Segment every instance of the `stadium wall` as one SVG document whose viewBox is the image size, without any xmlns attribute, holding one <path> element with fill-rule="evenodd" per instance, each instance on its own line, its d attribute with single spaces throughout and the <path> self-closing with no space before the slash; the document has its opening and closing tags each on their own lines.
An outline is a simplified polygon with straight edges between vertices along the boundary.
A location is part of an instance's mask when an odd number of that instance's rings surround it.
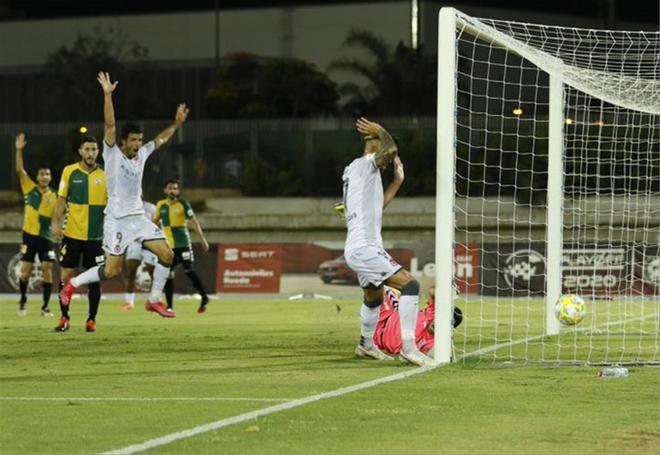
<svg viewBox="0 0 660 455">
<path fill-rule="evenodd" d="M 409 1 L 397 1 L 384 3 L 364 3 L 288 8 L 270 8 L 219 10 L 219 56 L 243 51 L 266 57 L 293 57 L 314 63 L 323 71 L 332 60 L 352 53 L 342 48 L 342 43 L 350 29 L 356 27 L 376 32 L 393 46 L 400 41 L 410 42 Z M 215 12 L 211 10 L 199 12 L 37 20 L 0 23 L 0 35 L 13 38 L 0 41 L 0 61 L 3 66 L 22 66 L 43 65 L 48 55 L 59 47 L 71 45 L 79 34 L 92 35 L 105 34 L 116 36 L 118 42 L 136 42 L 148 48 L 151 61 L 212 61 L 215 56 Z"/>
<path fill-rule="evenodd" d="M 390 1 L 386 2 L 357 2 L 315 6 L 254 8 L 250 9 L 220 9 L 219 14 L 219 56 L 237 52 L 249 52 L 264 56 L 294 57 L 312 62 L 323 70 L 336 58 L 352 54 L 341 47 L 348 31 L 355 27 L 375 32 L 392 45 L 401 41 L 410 44 L 410 1 Z M 79 33 L 91 35 L 108 32 L 123 42 L 136 41 L 149 49 L 151 59 L 157 61 L 189 61 L 212 60 L 215 55 L 215 11 L 210 10 L 199 12 L 134 15 L 0 22 L 0 36 L 12 38 L 0 41 L 0 63 L 9 67 L 43 65 L 48 54 L 61 46 L 69 46 Z M 605 25 L 601 19 L 549 13 L 532 9 L 518 10 L 462 5 L 461 9 L 471 16 L 509 19 L 513 17 L 522 22 L 599 28 Z M 437 12 L 448 2 L 420 1 L 420 40 L 430 52 L 435 53 L 437 38 Z M 645 24 L 621 22 L 616 24 L 622 29 L 636 30 L 644 27 L 654 31 L 652 23 Z"/>
<path fill-rule="evenodd" d="M 343 248 L 345 229 L 343 221 L 334 210 L 334 205 L 341 198 L 259 198 L 237 197 L 198 199 L 191 199 L 184 191 L 183 195 L 197 208 L 197 214 L 210 242 L 279 242 L 283 243 L 336 242 Z M 514 238 L 514 231 L 519 237 L 523 231 L 533 241 L 545 241 L 545 208 L 518 204 L 513 200 L 500 199 L 498 204 L 489 203 L 489 198 L 469 198 L 471 199 L 457 198 L 456 202 L 463 216 L 457 218 L 457 228 L 462 231 L 469 227 L 470 235 L 459 240 L 465 242 L 493 243 L 505 238 Z M 391 242 L 433 242 L 435 226 L 435 199 L 431 197 L 398 197 L 388 206 L 383 219 L 384 239 Z M 660 225 L 660 218 L 650 218 L 642 229 L 637 221 L 648 216 L 643 214 L 646 206 L 660 206 L 660 196 L 656 196 L 650 201 L 629 201 L 625 197 L 608 196 L 591 198 L 580 202 L 588 208 L 585 213 L 596 213 L 588 207 L 597 207 L 612 213 L 612 217 L 585 217 L 582 222 L 592 225 L 601 224 L 627 230 L 629 242 L 643 237 L 644 229 Z M 23 219 L 18 192 L 0 192 L 0 200 L 11 198 L 15 206 L 11 209 L 0 213 L 0 243 L 19 243 Z M 571 241 L 574 231 L 566 230 L 563 236 L 567 242 Z M 606 237 L 585 239 L 582 232 L 581 240 L 606 241 Z M 568 214 L 564 224 L 571 224 Z M 603 235 L 599 229 L 594 235 Z M 651 240 L 660 243 L 660 238 Z"/>
</svg>

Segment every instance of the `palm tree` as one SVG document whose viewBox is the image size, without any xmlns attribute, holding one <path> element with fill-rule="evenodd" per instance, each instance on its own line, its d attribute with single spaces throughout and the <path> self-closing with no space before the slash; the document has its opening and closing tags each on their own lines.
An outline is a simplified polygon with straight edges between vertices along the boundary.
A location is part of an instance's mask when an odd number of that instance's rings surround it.
<svg viewBox="0 0 660 455">
<path fill-rule="evenodd" d="M 370 114 L 384 116 L 417 115 L 431 115 L 435 114 L 436 70 L 434 60 L 428 57 L 421 46 L 416 49 L 407 46 L 400 42 L 392 49 L 383 38 L 365 30 L 352 29 L 342 45 L 347 48 L 356 48 L 365 50 L 370 56 L 369 61 L 352 58 L 340 58 L 330 64 L 329 71 L 342 71 L 350 73 L 366 81 L 365 86 L 355 82 L 346 82 L 340 86 L 340 93 L 345 100 L 343 110 L 350 115 Z"/>
</svg>

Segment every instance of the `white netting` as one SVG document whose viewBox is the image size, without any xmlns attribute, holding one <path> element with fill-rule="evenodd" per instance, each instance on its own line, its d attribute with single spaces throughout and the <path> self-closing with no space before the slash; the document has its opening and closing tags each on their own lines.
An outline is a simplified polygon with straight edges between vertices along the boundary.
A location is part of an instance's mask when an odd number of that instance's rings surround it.
<svg viewBox="0 0 660 455">
<path fill-rule="evenodd" d="M 465 313 L 465 323 L 453 333 L 456 359 L 491 361 L 537 361 L 591 363 L 660 362 L 660 33 L 621 32 L 554 27 L 470 18 L 459 13 L 457 29 L 455 240 L 461 251 L 479 252 L 479 284 L 458 283 L 469 292 L 457 300 Z M 563 292 L 577 293 L 587 301 L 585 321 L 573 328 L 562 327 L 559 335 L 546 336 L 546 260 L 548 251 L 562 246 L 546 244 L 547 225 L 562 222 L 563 244 L 561 264 Z M 562 220 L 548 219 L 549 74 L 563 81 L 563 157 Z"/>
</svg>

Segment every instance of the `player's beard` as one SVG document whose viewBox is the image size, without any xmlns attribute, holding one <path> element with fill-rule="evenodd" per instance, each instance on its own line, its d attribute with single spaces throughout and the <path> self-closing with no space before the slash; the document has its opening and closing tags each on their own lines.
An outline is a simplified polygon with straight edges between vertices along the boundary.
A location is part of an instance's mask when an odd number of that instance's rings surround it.
<svg viewBox="0 0 660 455">
<path fill-rule="evenodd" d="M 132 159 L 137 155 L 139 148 L 133 149 L 129 147 L 126 148 L 122 150 L 127 158 Z"/>
</svg>

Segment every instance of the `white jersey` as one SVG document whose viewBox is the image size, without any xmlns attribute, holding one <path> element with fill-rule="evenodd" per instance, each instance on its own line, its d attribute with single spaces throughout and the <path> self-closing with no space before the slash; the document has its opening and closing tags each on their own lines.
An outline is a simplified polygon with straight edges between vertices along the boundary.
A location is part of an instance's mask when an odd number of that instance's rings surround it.
<svg viewBox="0 0 660 455">
<path fill-rule="evenodd" d="M 347 232 L 345 247 L 346 252 L 365 245 L 377 246 L 382 248 L 382 239 L 381 232 L 384 195 L 380 172 L 375 162 L 375 154 L 369 154 L 356 159 L 344 169 L 343 178 L 343 187 Z"/>
<path fill-rule="evenodd" d="M 103 149 L 103 158 L 105 162 L 105 170 L 108 194 L 108 201 L 104 213 L 108 216 L 115 218 L 122 218 L 127 216 L 144 214 L 142 198 L 142 180 L 145 164 L 147 159 L 155 149 L 155 144 L 152 140 L 142 146 L 134 158 L 130 159 L 124 155 L 118 145 L 108 146 L 104 140 Z"/>
<path fill-rule="evenodd" d="M 153 222 L 155 218 L 155 216 L 156 206 L 153 204 L 145 201 L 144 203 L 143 201 L 143 208 L 146 215 L 149 220 Z"/>
</svg>

